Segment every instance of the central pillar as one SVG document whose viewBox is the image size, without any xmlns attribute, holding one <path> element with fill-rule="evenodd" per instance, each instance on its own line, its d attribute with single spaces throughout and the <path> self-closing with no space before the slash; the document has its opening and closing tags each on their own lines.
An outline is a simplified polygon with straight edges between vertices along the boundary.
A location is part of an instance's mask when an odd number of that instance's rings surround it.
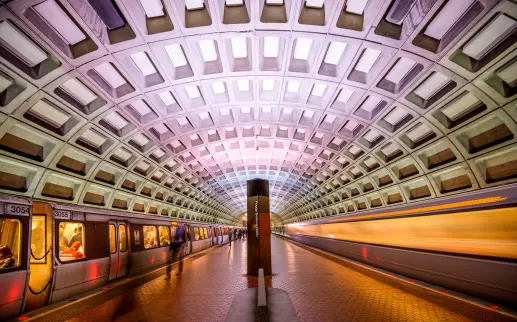
<svg viewBox="0 0 517 322">
<path fill-rule="evenodd" d="M 247 273 L 251 276 L 258 276 L 258 271 L 261 267 L 264 271 L 264 275 L 272 275 L 271 260 L 271 242 L 270 219 L 269 192 L 269 181 L 260 179 L 255 179 L 247 182 L 247 227 L 248 231 L 247 256 Z"/>
</svg>

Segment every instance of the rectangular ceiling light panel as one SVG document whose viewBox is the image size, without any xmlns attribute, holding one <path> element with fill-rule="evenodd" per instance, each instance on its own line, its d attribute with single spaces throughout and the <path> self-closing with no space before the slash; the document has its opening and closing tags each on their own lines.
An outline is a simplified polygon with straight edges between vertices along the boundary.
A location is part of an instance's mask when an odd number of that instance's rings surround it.
<svg viewBox="0 0 517 322">
<path fill-rule="evenodd" d="M 278 57 L 279 49 L 280 38 L 278 37 L 270 37 L 266 36 L 265 38 L 264 36 L 264 45 L 263 43 L 264 49 L 263 56 L 266 58 L 276 58 Z"/>
<path fill-rule="evenodd" d="M 444 37 L 447 32 L 459 21 L 472 5 L 477 0 L 449 0 L 427 27 L 424 32 L 424 34 L 435 39 L 440 40 Z"/>
<path fill-rule="evenodd" d="M 81 82 L 75 78 L 71 78 L 60 86 L 66 93 L 74 98 L 83 105 L 87 105 L 96 100 L 98 96 L 94 93 Z"/>
<path fill-rule="evenodd" d="M 514 19 L 504 14 L 501 14 L 481 31 L 477 34 L 463 47 L 462 51 L 468 56 L 477 60 L 479 60 L 487 54 L 496 46 L 510 35 L 514 31 L 517 26 L 517 21 Z"/>
<path fill-rule="evenodd" d="M 136 52 L 138 53 L 131 54 L 130 57 L 135 64 L 139 70 L 144 76 L 148 76 L 156 73 L 157 72 L 154 66 L 145 52 Z"/>
<path fill-rule="evenodd" d="M 313 40 L 309 38 L 297 38 L 296 40 L 294 52 L 294 58 L 296 59 L 303 60 L 307 60 L 310 52 L 311 52 L 311 48 L 313 43 Z"/>
<path fill-rule="evenodd" d="M 444 87 L 451 81 L 448 77 L 438 72 L 435 72 L 429 77 L 420 85 L 414 90 L 414 93 L 425 100 L 428 100 Z"/>
<path fill-rule="evenodd" d="M 375 64 L 380 56 L 382 51 L 370 48 L 366 48 L 361 56 L 361 57 L 356 65 L 355 70 L 360 72 L 367 73 L 368 73 Z"/>
<path fill-rule="evenodd" d="M 248 57 L 247 44 L 247 38 L 245 37 L 232 37 L 231 40 L 232 54 L 235 59 L 244 58 Z"/>
<path fill-rule="evenodd" d="M 126 81 L 120 74 L 113 66 L 109 61 L 98 66 L 94 67 L 94 69 L 101 78 L 108 83 L 110 87 L 115 88 L 117 88 L 127 83 L 126 82 Z"/>
<path fill-rule="evenodd" d="M 54 0 L 48 0 L 33 7 L 40 16 L 70 45 L 74 45 L 86 39 L 86 36 Z"/>
<path fill-rule="evenodd" d="M 30 67 L 34 67 L 48 58 L 47 53 L 45 52 L 36 44 L 15 27 L 8 21 L 2 21 L 0 24 L 0 44 Z"/>
<path fill-rule="evenodd" d="M 161 0 L 139 0 L 140 3 L 147 17 L 148 18 L 152 18 L 157 17 L 164 16 L 164 9 Z"/>
<path fill-rule="evenodd" d="M 346 12 L 353 13 L 353 14 L 362 15 L 367 4 L 369 0 L 347 0 L 346 3 Z"/>
<path fill-rule="evenodd" d="M 412 60 L 408 59 L 404 57 L 401 57 L 397 62 L 391 69 L 387 75 L 386 75 L 385 79 L 393 83 L 398 84 L 399 84 L 404 77 L 413 69 L 416 64 L 417 63 Z"/>
<path fill-rule="evenodd" d="M 342 56 L 347 45 L 347 44 L 342 42 L 332 41 L 329 46 L 325 57 L 324 62 L 328 64 L 337 65 L 339 62 Z"/>
<path fill-rule="evenodd" d="M 187 60 L 181 47 L 179 44 L 171 44 L 173 45 L 168 45 L 164 47 L 167 54 L 172 63 L 175 68 L 181 67 L 187 65 Z"/>
<path fill-rule="evenodd" d="M 204 62 L 207 62 L 216 61 L 218 57 L 217 54 L 215 42 L 214 40 L 202 40 L 198 41 L 200 51 Z"/>
<path fill-rule="evenodd" d="M 50 124 L 56 128 L 62 127 L 72 116 L 66 114 L 54 107 L 42 100 L 33 105 L 29 111 L 29 113 L 38 118 L 46 123 Z"/>
</svg>

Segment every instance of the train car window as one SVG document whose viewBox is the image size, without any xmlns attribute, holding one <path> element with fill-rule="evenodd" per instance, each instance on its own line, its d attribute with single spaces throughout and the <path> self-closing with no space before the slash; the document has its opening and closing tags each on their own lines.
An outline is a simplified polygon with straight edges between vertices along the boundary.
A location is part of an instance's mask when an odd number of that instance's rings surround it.
<svg viewBox="0 0 517 322">
<path fill-rule="evenodd" d="M 156 226 L 143 226 L 144 238 L 144 248 L 147 249 L 158 247 L 157 230 Z"/>
<path fill-rule="evenodd" d="M 119 225 L 119 250 L 120 252 L 124 252 L 127 251 L 127 242 L 126 225 L 121 225 L 123 224 Z"/>
<path fill-rule="evenodd" d="M 160 246 L 169 246 L 170 244 L 170 239 L 169 230 L 168 226 L 160 226 L 158 227 L 159 231 L 159 240 Z"/>
<path fill-rule="evenodd" d="M 204 239 L 207 239 L 208 237 L 208 232 L 206 227 L 203 227 L 203 233 Z"/>
<path fill-rule="evenodd" d="M 200 234 L 199 229 L 198 227 L 194 227 L 194 236 L 196 241 L 199 240 L 200 240 Z"/>
<path fill-rule="evenodd" d="M 14 219 L 0 218 L 0 271 L 6 270 L 18 267 L 20 266 L 22 261 L 21 258 L 22 224 L 20 220 Z"/>
<path fill-rule="evenodd" d="M 112 254 L 116 252 L 116 234 L 115 225 L 111 224 L 109 226 L 109 235 L 110 253 Z"/>
<path fill-rule="evenodd" d="M 59 240 L 60 246 L 59 259 L 64 262 L 76 260 L 85 258 L 86 251 L 85 246 L 85 233 L 84 224 L 76 222 L 61 222 L 59 225 Z"/>
<path fill-rule="evenodd" d="M 46 263 L 46 250 L 47 252 L 46 243 L 46 220 L 44 215 L 33 215 L 32 219 L 31 242 L 31 250 L 32 254 L 30 258 L 30 263 L 35 264 Z"/>
<path fill-rule="evenodd" d="M 171 231 L 171 238 L 172 236 L 173 240 L 176 235 L 177 226 L 172 226 L 170 227 Z"/>
</svg>

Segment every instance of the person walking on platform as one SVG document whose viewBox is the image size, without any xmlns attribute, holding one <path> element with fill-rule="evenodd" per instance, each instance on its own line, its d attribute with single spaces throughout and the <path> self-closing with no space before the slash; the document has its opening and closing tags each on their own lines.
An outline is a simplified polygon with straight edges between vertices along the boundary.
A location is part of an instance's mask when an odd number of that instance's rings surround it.
<svg viewBox="0 0 517 322">
<path fill-rule="evenodd" d="M 170 250 L 172 251 L 172 257 L 169 257 L 168 265 L 166 269 L 166 274 L 165 281 L 171 278 L 172 263 L 175 261 L 179 254 L 179 267 L 178 271 L 176 275 L 177 276 L 181 275 L 183 270 L 183 265 L 184 249 L 186 241 L 185 228 L 184 226 L 177 226 L 176 233 L 170 246 Z"/>
<path fill-rule="evenodd" d="M 228 233 L 229 241 L 229 246 L 231 249 L 232 236 L 232 232 L 230 229 Z"/>
</svg>

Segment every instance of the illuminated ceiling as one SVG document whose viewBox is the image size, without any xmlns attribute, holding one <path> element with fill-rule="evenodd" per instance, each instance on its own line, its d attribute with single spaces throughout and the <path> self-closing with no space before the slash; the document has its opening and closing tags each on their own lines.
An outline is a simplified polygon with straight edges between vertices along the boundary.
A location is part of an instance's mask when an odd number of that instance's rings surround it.
<svg viewBox="0 0 517 322">
<path fill-rule="evenodd" d="M 517 171 L 516 123 L 517 37 L 517 5 L 510 1 L 482 0 L 349 0 L 265 1 L 141 0 L 18 0 L 0 8 L 0 122 L 0 171 L 7 175 L 1 191 L 36 198 L 111 209 L 167 214 L 199 220 L 231 222 L 245 211 L 246 181 L 253 178 L 269 179 L 272 210 L 288 222 L 441 197 L 513 181 Z"/>
</svg>

